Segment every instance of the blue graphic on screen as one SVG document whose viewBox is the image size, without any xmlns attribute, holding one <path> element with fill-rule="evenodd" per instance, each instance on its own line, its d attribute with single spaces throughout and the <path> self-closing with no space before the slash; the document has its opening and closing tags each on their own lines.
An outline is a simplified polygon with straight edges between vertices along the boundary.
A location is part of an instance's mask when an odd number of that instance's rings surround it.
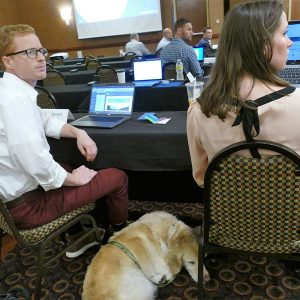
<svg viewBox="0 0 300 300">
<path fill-rule="evenodd" d="M 288 61 L 300 61 L 300 21 L 297 23 L 288 25 L 288 32 L 287 34 L 290 39 L 293 43 L 293 44 L 289 49 Z"/>
<path fill-rule="evenodd" d="M 101 114 L 105 113 L 110 114 L 130 114 L 132 110 L 132 104 L 133 98 L 134 88 L 123 88 L 114 86 L 116 87 L 96 87 L 92 89 L 92 93 L 90 103 L 90 113 L 95 114 Z"/>
<path fill-rule="evenodd" d="M 197 58 L 198 61 L 203 61 L 204 59 L 204 48 L 202 47 L 194 47 L 194 48 Z"/>
</svg>

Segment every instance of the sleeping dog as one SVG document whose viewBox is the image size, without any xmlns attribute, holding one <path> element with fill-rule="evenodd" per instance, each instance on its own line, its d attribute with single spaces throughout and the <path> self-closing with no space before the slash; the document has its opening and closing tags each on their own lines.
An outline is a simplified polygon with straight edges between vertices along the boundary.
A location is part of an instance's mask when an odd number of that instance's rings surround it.
<svg viewBox="0 0 300 300">
<path fill-rule="evenodd" d="M 154 300 L 158 286 L 162 286 L 172 282 L 183 266 L 187 269 L 193 280 L 198 281 L 198 245 L 197 238 L 192 229 L 174 216 L 168 213 L 160 211 L 146 214 L 138 220 L 115 234 L 110 238 L 108 243 L 102 247 L 93 259 L 87 270 L 83 286 L 83 300 Z M 209 276 L 205 268 L 204 273 L 204 279 L 208 280 Z"/>
</svg>

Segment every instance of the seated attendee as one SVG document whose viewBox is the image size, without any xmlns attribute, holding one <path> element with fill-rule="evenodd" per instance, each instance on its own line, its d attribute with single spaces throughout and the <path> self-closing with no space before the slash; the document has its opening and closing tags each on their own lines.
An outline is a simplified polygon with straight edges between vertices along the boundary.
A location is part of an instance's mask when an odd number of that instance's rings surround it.
<svg viewBox="0 0 300 300">
<path fill-rule="evenodd" d="M 160 41 L 157 46 L 156 51 L 160 50 L 170 43 L 172 39 L 173 36 L 172 31 L 170 28 L 165 28 L 163 31 L 163 37 Z"/>
<path fill-rule="evenodd" d="M 126 52 L 133 52 L 137 55 L 141 56 L 150 54 L 150 52 L 143 43 L 139 41 L 139 34 L 135 33 L 131 33 L 133 34 L 130 34 L 130 41 L 126 44 L 125 49 Z"/>
<path fill-rule="evenodd" d="M 265 0 L 240 4 L 228 13 L 225 19 L 221 35 L 216 61 L 211 73 L 209 82 L 198 100 L 192 103 L 189 108 L 187 122 L 187 132 L 194 179 L 199 186 L 203 186 L 205 173 L 209 162 L 216 153 L 231 144 L 253 138 L 261 140 L 269 140 L 290 147 L 300 155 L 300 136 L 298 132 L 300 127 L 299 113 L 300 109 L 300 90 L 292 87 L 285 81 L 278 76 L 278 72 L 285 68 L 288 55 L 288 48 L 293 44 L 286 34 L 288 23 L 280 0 Z M 255 126 L 250 122 L 242 121 L 237 116 L 241 115 L 241 119 L 246 121 L 244 111 L 257 111 L 257 116 L 254 120 Z M 271 101 L 257 108 L 251 102 L 261 98 Z M 251 155 L 247 152 L 242 155 Z M 263 151 L 260 155 L 266 155 Z M 272 101 L 272 97 L 277 100 Z"/>
<path fill-rule="evenodd" d="M 187 19 L 183 18 L 177 20 L 174 25 L 174 36 L 171 42 L 166 46 L 162 50 L 160 54 L 161 59 L 163 64 L 170 62 L 177 62 L 177 59 L 181 59 L 186 74 L 191 72 L 194 77 L 199 77 L 203 75 L 203 71 L 200 66 L 199 62 L 198 62 L 196 54 L 193 48 L 185 43 L 191 41 L 193 33 L 191 21 Z"/>
<path fill-rule="evenodd" d="M 204 27 L 202 31 L 203 32 L 203 36 L 200 40 L 196 46 L 196 47 L 200 47 L 203 46 L 205 56 L 215 56 L 216 52 L 216 49 L 213 49 L 212 39 L 213 33 L 212 28 L 210 27 Z"/>
<path fill-rule="evenodd" d="M 79 150 L 88 163 L 93 161 L 98 153 L 98 147 L 85 131 L 69 125 L 58 119 L 46 117 L 36 103 L 37 93 L 34 88 L 38 80 L 43 80 L 46 76 L 46 57 L 48 53 L 42 45 L 33 28 L 27 25 L 20 24 L 0 27 L 0 62 L 5 71 L 0 81 L 0 193 L 18 228 L 23 229 L 29 229 L 49 222 L 70 211 L 92 202 L 98 202 L 100 206 L 105 207 L 103 213 L 111 224 L 118 228 L 125 224 L 128 214 L 128 178 L 123 171 L 113 168 L 96 171 L 83 165 L 77 166 L 56 162 L 49 151 L 50 149 L 46 136 L 57 138 L 63 137 L 76 139 Z M 95 244 L 95 240 L 89 238 L 76 248 L 72 248 L 68 253 L 70 257 L 78 256 L 89 247 Z M 103 224 L 103 219 L 98 216 L 98 222 Z M 80 236 L 80 231 L 76 236 Z"/>
</svg>

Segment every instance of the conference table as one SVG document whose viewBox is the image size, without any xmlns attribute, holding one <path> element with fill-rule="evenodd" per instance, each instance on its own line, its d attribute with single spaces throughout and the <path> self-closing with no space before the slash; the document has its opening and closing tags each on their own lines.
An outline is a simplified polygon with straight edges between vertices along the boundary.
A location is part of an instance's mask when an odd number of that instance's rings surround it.
<svg viewBox="0 0 300 300">
<path fill-rule="evenodd" d="M 141 112 L 144 111 L 150 112 L 154 111 L 186 111 L 188 107 L 188 101 L 186 87 L 180 82 L 170 82 L 166 85 L 162 85 L 151 87 L 135 87 L 135 94 L 133 106 L 133 111 Z M 92 85 L 82 84 L 72 84 L 74 85 L 52 86 L 48 86 L 46 87 L 54 96 L 58 104 L 59 108 L 69 109 L 73 112 L 83 111 L 87 112 L 89 107 L 89 96 Z"/>
<path fill-rule="evenodd" d="M 86 70 L 86 64 L 84 63 L 77 63 L 75 64 L 59 65 L 54 67 L 55 69 L 61 72 L 67 72 L 73 70 L 82 71 Z M 118 61 L 102 61 L 104 62 L 99 61 L 104 65 L 108 65 L 116 69 L 123 69 L 128 68 L 131 66 L 130 61 L 127 61 L 122 60 Z"/>
<path fill-rule="evenodd" d="M 141 121 L 136 119 L 142 114 L 136 112 L 130 120 L 112 129 L 90 128 L 83 128 L 96 143 L 99 150 L 96 158 L 93 162 L 87 163 L 89 167 L 97 169 L 111 167 L 115 167 L 126 170 L 135 171 L 186 171 L 191 170 L 191 164 L 187 140 L 186 129 L 186 111 L 166 111 L 156 113 L 156 117 L 162 117 L 171 118 L 167 124 L 163 125 L 153 124 L 148 121 Z M 66 138 L 58 139 L 48 138 L 52 154 L 55 160 L 69 163 L 86 164 L 86 162 L 78 150 L 75 139 L 70 139 Z M 75 114 L 77 118 L 84 114 Z"/>
<path fill-rule="evenodd" d="M 101 62 L 112 61 L 120 61 L 124 60 L 124 57 L 122 56 L 99 56 L 95 58 Z M 64 64 L 67 65 L 71 65 L 79 63 L 84 64 L 84 58 L 67 58 L 69 59 L 64 59 Z"/>
</svg>

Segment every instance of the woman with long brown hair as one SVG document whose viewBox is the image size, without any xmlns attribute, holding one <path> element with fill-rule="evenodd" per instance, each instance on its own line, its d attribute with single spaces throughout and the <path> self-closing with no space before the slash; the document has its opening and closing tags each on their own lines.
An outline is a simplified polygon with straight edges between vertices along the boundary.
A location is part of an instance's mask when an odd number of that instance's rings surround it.
<svg viewBox="0 0 300 300">
<path fill-rule="evenodd" d="M 226 16 L 219 44 L 216 62 L 211 73 L 209 82 L 199 99 L 191 104 L 188 112 L 187 129 L 189 146 L 193 169 L 193 175 L 198 185 L 203 186 L 204 176 L 209 162 L 216 153 L 231 144 L 245 140 L 250 140 L 254 137 L 259 139 L 270 140 L 288 146 L 300 155 L 300 117 L 300 90 L 293 87 L 278 76 L 278 72 L 285 68 L 288 55 L 288 48 L 293 44 L 286 34 L 288 25 L 281 1 L 277 0 L 264 0 L 260 1 L 253 1 L 241 4 L 232 9 Z M 258 99 L 268 103 L 258 107 L 254 101 Z M 252 120 L 244 116 L 250 113 Z"/>
</svg>

